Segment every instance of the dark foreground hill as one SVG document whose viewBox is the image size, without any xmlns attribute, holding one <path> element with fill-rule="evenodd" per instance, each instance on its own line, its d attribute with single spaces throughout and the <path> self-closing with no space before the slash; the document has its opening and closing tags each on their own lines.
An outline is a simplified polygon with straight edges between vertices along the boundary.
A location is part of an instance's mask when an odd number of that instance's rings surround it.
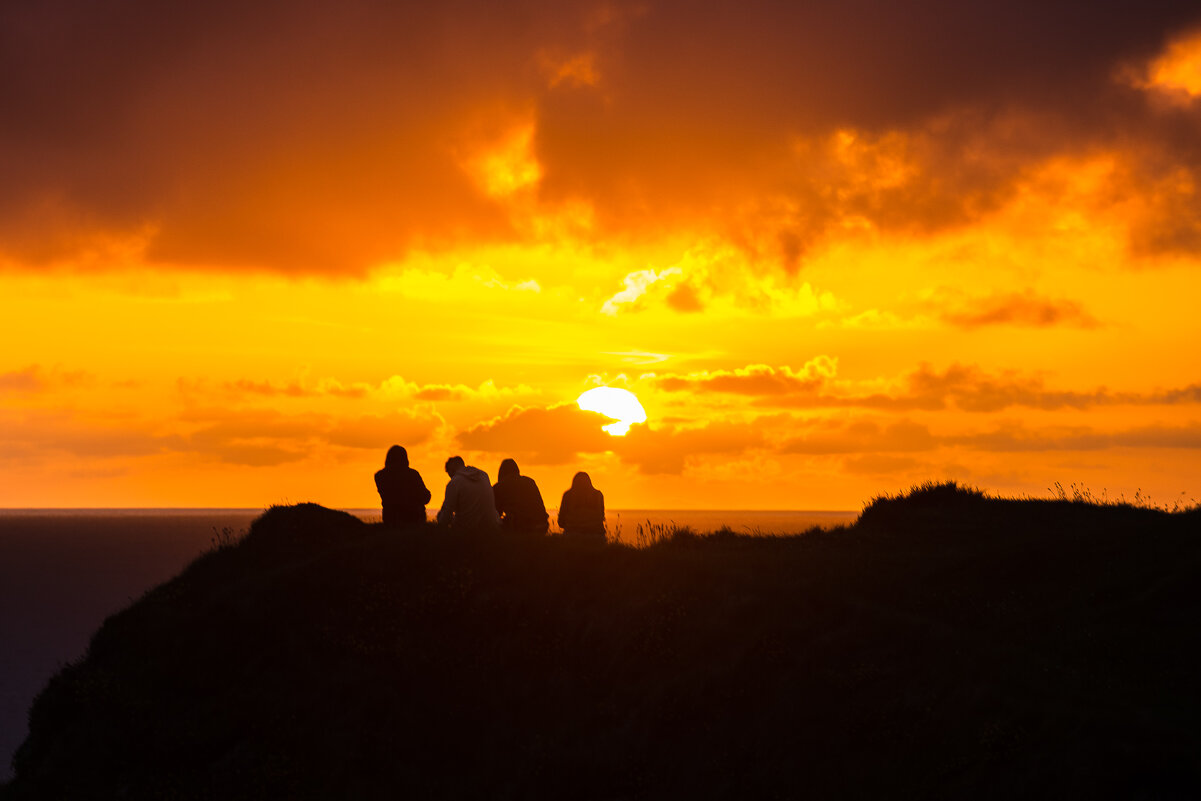
<svg viewBox="0 0 1201 801">
<path fill-rule="evenodd" d="M 400 535 L 314 505 L 272 508 L 240 543 L 205 554 L 178 576 L 105 622 L 83 659 L 55 676 L 32 707 L 29 738 L 18 753 L 6 799 L 473 798 L 975 798 L 1060 797 L 1190 798 L 1201 794 L 1201 516 L 1075 503 L 995 500 L 946 486 L 871 504 L 855 527 L 791 538 L 680 535 L 646 549 L 576 546 L 559 538 L 513 542 L 420 530 Z"/>
</svg>

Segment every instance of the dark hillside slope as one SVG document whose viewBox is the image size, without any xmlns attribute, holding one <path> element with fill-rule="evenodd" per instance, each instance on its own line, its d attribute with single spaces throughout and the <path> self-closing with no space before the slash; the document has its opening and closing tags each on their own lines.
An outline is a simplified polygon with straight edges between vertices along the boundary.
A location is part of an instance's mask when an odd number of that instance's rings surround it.
<svg viewBox="0 0 1201 801">
<path fill-rule="evenodd" d="M 577 547 L 559 538 L 509 542 L 423 530 L 399 535 L 314 505 L 272 509 L 237 546 L 211 552 L 104 624 L 83 660 L 64 669 L 38 697 L 5 799 L 196 798 L 825 798 L 1196 797 L 1201 794 L 1201 516 L 1072 503 L 994 500 L 958 490 L 875 502 L 853 528 L 789 538 L 680 535 L 647 549 Z"/>
</svg>

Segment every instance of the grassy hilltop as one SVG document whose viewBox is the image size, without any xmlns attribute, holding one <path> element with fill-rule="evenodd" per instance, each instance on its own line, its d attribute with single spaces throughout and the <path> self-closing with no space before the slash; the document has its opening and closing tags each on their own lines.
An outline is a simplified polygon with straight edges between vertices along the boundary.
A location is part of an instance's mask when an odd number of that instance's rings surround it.
<svg viewBox="0 0 1201 801">
<path fill-rule="evenodd" d="M 203 554 L 181 574 L 106 621 L 83 658 L 54 677 L 32 706 L 29 737 L 14 759 L 15 777 L 0 795 L 7 799 L 138 798 L 836 798 L 1195 797 L 1201 794 L 1201 514 L 1074 502 L 993 499 L 950 484 L 874 501 L 853 527 L 786 538 L 679 533 L 647 548 L 577 546 L 558 538 L 514 542 L 422 530 L 398 534 L 313 504 L 273 508 L 258 519 L 244 539 Z"/>
</svg>

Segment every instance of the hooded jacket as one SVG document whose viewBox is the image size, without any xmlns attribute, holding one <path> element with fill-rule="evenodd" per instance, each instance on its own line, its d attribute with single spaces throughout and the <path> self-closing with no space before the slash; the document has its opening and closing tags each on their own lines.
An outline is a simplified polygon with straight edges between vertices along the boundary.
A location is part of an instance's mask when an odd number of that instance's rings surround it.
<svg viewBox="0 0 1201 801">
<path fill-rule="evenodd" d="M 439 524 L 456 528 L 495 529 L 499 524 L 492 487 L 488 475 L 483 471 L 473 466 L 464 465 L 454 475 L 446 486 L 444 501 L 438 513 L 437 518 Z"/>
</svg>

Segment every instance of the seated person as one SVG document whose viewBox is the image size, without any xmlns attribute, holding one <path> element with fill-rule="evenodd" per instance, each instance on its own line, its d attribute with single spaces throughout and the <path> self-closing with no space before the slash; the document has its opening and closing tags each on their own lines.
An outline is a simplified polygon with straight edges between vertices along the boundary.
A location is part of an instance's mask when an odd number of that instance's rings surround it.
<svg viewBox="0 0 1201 801">
<path fill-rule="evenodd" d="M 444 501 L 437 515 L 438 524 L 457 529 L 493 530 L 499 527 L 499 519 L 496 509 L 491 484 L 486 473 L 473 466 L 466 465 L 460 456 L 452 456 L 446 463 L 445 469 L 450 479 L 446 487 Z"/>
<path fill-rule="evenodd" d="M 374 478 L 381 500 L 384 526 L 400 527 L 427 523 L 425 505 L 432 497 L 418 472 L 409 466 L 407 451 L 402 446 L 394 445 L 387 451 L 384 468 L 376 472 Z"/>
<path fill-rule="evenodd" d="M 558 514 L 558 524 L 568 538 L 605 542 L 604 512 L 604 501 L 603 494 L 592 486 L 589 475 L 584 472 L 578 472 L 573 479 L 572 487 L 563 495 Z"/>
<path fill-rule="evenodd" d="M 543 535 L 547 534 L 549 517 L 539 490 L 534 480 L 527 476 L 521 475 L 516 461 L 510 458 L 502 461 L 498 471 L 498 480 L 493 489 L 496 509 L 500 516 L 502 530 L 516 534 Z"/>
</svg>

